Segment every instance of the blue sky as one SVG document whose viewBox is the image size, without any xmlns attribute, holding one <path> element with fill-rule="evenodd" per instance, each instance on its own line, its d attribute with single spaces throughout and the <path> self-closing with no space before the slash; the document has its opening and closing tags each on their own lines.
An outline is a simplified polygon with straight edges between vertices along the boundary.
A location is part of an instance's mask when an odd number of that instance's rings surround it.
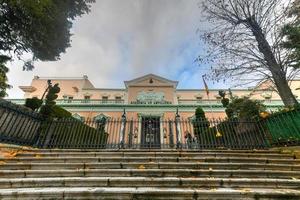
<svg viewBox="0 0 300 200">
<path fill-rule="evenodd" d="M 23 98 L 23 93 L 17 86 L 24 85 L 29 85 L 34 75 L 52 77 L 82 77 L 85 73 L 96 87 L 107 87 L 109 88 L 124 87 L 123 81 L 132 79 L 149 73 L 153 73 L 164 77 L 170 79 L 179 81 L 179 88 L 203 88 L 201 76 L 206 73 L 210 72 L 206 70 L 211 66 L 205 65 L 200 65 L 194 61 L 201 51 L 205 49 L 196 32 L 197 28 L 203 28 L 200 23 L 201 13 L 198 4 L 200 0 L 97 0 L 93 6 L 90 14 L 76 20 L 73 27 L 72 47 L 68 49 L 66 53 L 61 55 L 61 60 L 54 62 L 39 62 L 35 63 L 36 68 L 33 71 L 27 72 L 22 71 L 22 63 L 16 60 L 10 64 L 9 82 L 14 88 L 8 91 L 10 98 Z M 208 82 L 210 88 L 229 88 L 226 84 L 216 84 L 209 81 Z"/>
</svg>

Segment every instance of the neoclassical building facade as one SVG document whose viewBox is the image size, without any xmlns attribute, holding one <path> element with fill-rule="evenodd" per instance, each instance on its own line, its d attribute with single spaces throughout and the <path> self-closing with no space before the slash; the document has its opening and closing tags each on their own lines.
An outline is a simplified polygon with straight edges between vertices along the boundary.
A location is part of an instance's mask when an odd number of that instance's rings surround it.
<svg viewBox="0 0 300 200">
<path fill-rule="evenodd" d="M 56 103 L 71 112 L 74 117 L 84 119 L 93 119 L 97 117 L 120 118 L 125 110 L 127 118 L 137 119 L 146 116 L 155 116 L 161 119 L 174 119 L 177 109 L 180 117 L 185 118 L 193 117 L 196 108 L 200 106 L 204 109 L 208 118 L 222 118 L 226 117 L 217 89 L 213 89 L 209 90 L 209 97 L 204 89 L 177 89 L 178 81 L 170 80 L 153 74 L 150 74 L 127 81 L 124 81 L 124 88 L 97 88 L 90 82 L 87 76 L 76 78 L 51 78 L 35 76 L 29 86 L 22 86 L 18 87 L 24 92 L 24 99 L 11 99 L 12 102 L 23 104 L 25 98 L 29 98 L 36 97 L 41 98 L 47 86 L 47 80 L 51 80 L 53 84 L 58 83 L 61 89 Z M 269 110 L 274 110 L 284 105 L 278 95 L 272 88 L 268 81 L 255 87 L 242 89 L 231 89 L 232 95 L 240 97 L 247 96 L 253 99 L 262 100 Z M 300 101 L 300 80 L 295 80 L 290 83 L 294 94 Z"/>
</svg>

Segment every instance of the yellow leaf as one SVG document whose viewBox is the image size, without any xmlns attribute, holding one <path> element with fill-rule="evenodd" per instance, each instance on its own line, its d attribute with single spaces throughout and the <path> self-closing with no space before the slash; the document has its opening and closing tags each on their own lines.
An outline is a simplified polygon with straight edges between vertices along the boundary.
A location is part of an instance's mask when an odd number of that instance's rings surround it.
<svg viewBox="0 0 300 200">
<path fill-rule="evenodd" d="M 15 150 L 11 150 L 9 151 L 3 151 L 1 152 L 2 156 L 9 159 L 10 158 L 11 158 L 15 157 L 18 153 L 19 152 Z"/>
<path fill-rule="evenodd" d="M 208 169 L 211 171 L 214 169 L 210 168 Z"/>
<path fill-rule="evenodd" d="M 248 193 L 252 191 L 249 189 L 241 189 L 242 193 Z"/>
<path fill-rule="evenodd" d="M 40 158 L 42 156 L 40 154 L 36 154 L 35 157 L 36 158 Z"/>
<path fill-rule="evenodd" d="M 298 180 L 298 179 L 294 177 L 290 177 L 294 180 Z"/>
<path fill-rule="evenodd" d="M 6 162 L 4 161 L 0 161 L 0 165 L 6 164 Z"/>
<path fill-rule="evenodd" d="M 216 137 L 222 137 L 222 134 L 218 131 L 217 130 Z"/>
<path fill-rule="evenodd" d="M 139 165 L 138 169 L 145 169 L 145 166 L 143 165 Z"/>
</svg>

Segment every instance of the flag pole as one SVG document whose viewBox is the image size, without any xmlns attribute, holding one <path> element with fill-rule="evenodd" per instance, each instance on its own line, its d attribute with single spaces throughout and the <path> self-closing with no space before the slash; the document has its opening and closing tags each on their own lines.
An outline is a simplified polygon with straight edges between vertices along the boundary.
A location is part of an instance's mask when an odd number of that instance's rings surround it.
<svg viewBox="0 0 300 200">
<path fill-rule="evenodd" d="M 210 101 L 209 92 L 208 86 L 205 80 L 205 75 L 202 75 L 202 77 L 203 81 L 207 96 L 208 102 L 210 108 L 211 114 L 212 120 L 214 116 L 213 115 L 213 109 Z M 216 132 L 216 137 L 222 137 L 222 134 L 219 132 L 218 127 L 219 126 L 215 126 L 216 128 L 217 134 Z"/>
</svg>

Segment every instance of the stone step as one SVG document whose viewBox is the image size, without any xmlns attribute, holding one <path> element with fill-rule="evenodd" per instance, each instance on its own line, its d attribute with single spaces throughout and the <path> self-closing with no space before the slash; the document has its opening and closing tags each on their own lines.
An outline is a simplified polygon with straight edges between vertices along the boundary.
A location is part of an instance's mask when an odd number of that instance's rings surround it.
<svg viewBox="0 0 300 200">
<path fill-rule="evenodd" d="M 299 179 L 300 177 L 300 171 L 285 171 L 263 170 L 232 170 L 200 169 L 150 169 L 141 168 L 137 169 L 88 169 L 48 170 L 0 170 L 0 178 L 15 178 L 54 177 L 105 177 L 109 176 L 114 177 L 203 177 L 226 178 L 279 178 L 292 179 L 290 178 Z"/>
<path fill-rule="evenodd" d="M 133 162 L 129 163 L 125 162 L 118 163 L 116 162 L 100 163 L 94 162 L 96 163 L 4 163 L 0 166 L 0 170 L 43 170 L 66 169 L 136 169 L 142 166 L 148 169 L 211 169 L 229 169 L 233 170 L 250 169 L 271 170 L 275 170 L 300 171 L 300 163 L 296 165 L 290 164 L 275 164 L 253 163 L 201 163 L 197 162 L 193 163 L 173 162 L 157 162 L 159 163 L 151 162 Z"/>
<path fill-rule="evenodd" d="M 215 187 L 222 188 L 269 188 L 273 189 L 277 188 L 284 189 L 300 189 L 300 180 L 286 179 L 265 179 L 257 178 L 253 179 L 245 178 L 179 178 L 175 177 L 159 178 L 135 177 L 64 177 L 58 177 L 56 178 L 26 178 L 4 179 L 0 179 L 1 189 L 10 188 L 29 188 L 52 187 L 79 187 L 84 185 L 86 187 L 142 187 L 146 185 L 149 187 L 173 187 L 181 188 L 185 187 L 206 188 L 211 188 Z"/>
<path fill-rule="evenodd" d="M 53 149 L 42 149 L 23 147 L 25 148 L 19 147 L 21 148 L 14 148 L 17 150 L 21 150 L 35 152 L 68 152 L 66 153 L 73 152 L 102 152 L 107 153 L 126 152 L 138 152 L 136 153 L 143 152 L 175 152 L 179 153 L 190 152 L 197 152 L 197 153 L 202 152 L 206 152 L 219 153 L 224 152 L 231 153 L 229 152 L 236 153 L 283 153 L 279 150 L 267 149 L 253 149 L 251 150 L 247 149 L 243 150 L 229 149 L 221 149 L 223 148 L 217 149 L 137 149 L 139 148 L 131 149 L 121 149 L 117 148 L 113 149 L 57 149 L 59 148 Z"/>
<path fill-rule="evenodd" d="M 35 157 L 24 157 L 4 158 L 0 158 L 0 161 L 8 162 L 13 163 L 11 162 L 34 163 L 66 163 L 83 162 L 81 163 L 88 162 L 119 162 L 117 163 L 124 162 L 202 162 L 225 163 L 263 163 L 286 164 L 300 164 L 300 159 L 293 159 L 279 158 L 275 159 L 265 158 L 258 158 L 236 157 L 204 157 L 206 156 L 198 157 L 147 157 L 149 156 L 141 157 L 84 157 L 41 157 L 38 155 Z"/>
<path fill-rule="evenodd" d="M 45 157 L 204 157 L 246 157 L 250 158 L 254 157 L 258 158 L 273 158 L 273 159 L 277 158 L 294 159 L 294 155 L 290 154 L 270 153 L 249 153 L 227 152 L 221 152 L 217 153 L 213 152 L 26 152 L 24 153 L 18 153 L 18 157 L 32 157 L 36 156 Z"/>
<path fill-rule="evenodd" d="M 296 200 L 300 199 L 300 190 L 282 189 L 248 189 L 214 188 L 210 189 L 176 188 L 139 187 L 138 188 L 132 187 L 125 188 L 113 187 L 74 187 L 70 188 L 60 187 L 55 188 L 29 188 L 7 189 L 0 189 L 0 198 L 3 200 L 13 199 L 32 200 L 38 200 L 42 199 L 47 200 L 53 199 L 78 200 L 103 199 L 108 200 L 114 200 L 118 199 L 127 200 L 138 200 L 145 199 L 158 200 L 162 199 L 183 200 L 181 199 L 192 200 L 210 199 L 227 200 L 231 199 L 234 200 L 258 200 L 283 199 Z"/>
</svg>

